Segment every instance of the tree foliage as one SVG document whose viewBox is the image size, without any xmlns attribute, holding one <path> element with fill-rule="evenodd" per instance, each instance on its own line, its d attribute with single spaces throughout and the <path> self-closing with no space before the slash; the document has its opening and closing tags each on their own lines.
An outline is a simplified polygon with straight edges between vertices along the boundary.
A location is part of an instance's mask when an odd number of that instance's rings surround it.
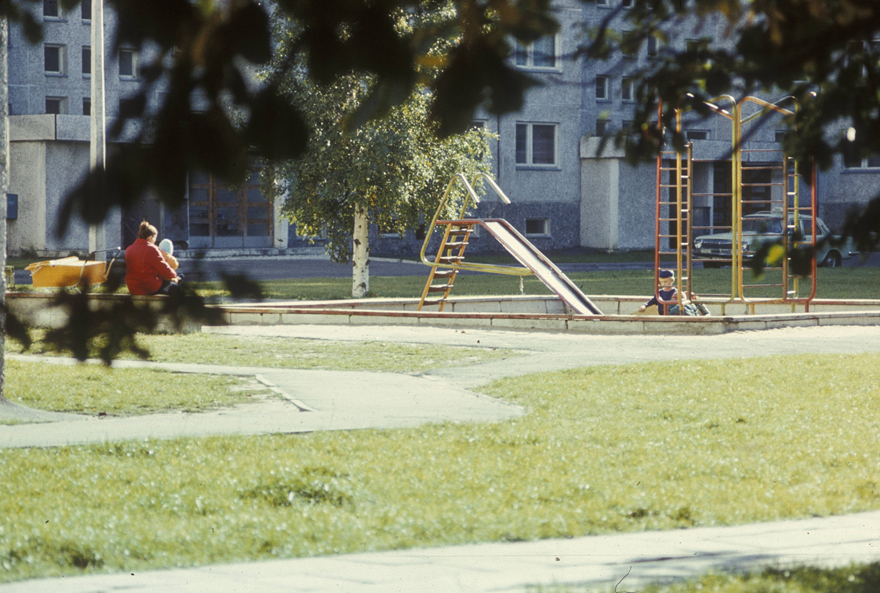
<svg viewBox="0 0 880 593">
<path fill-rule="evenodd" d="M 453 174 L 463 173 L 469 178 L 489 168 L 482 155 L 488 154 L 487 135 L 482 129 L 475 129 L 443 139 L 437 138 L 438 124 L 429 118 L 431 94 L 418 84 L 404 101 L 392 107 L 384 118 L 350 123 L 360 118 L 365 104 L 373 100 L 377 76 L 353 73 L 338 75 L 328 83 L 313 82 L 308 75 L 308 57 L 295 66 L 286 68 L 284 77 L 278 77 L 279 63 L 291 64 L 291 56 L 300 42 L 304 29 L 288 19 L 278 18 L 275 26 L 279 41 L 275 58 L 263 73 L 305 118 L 310 134 L 307 152 L 299 158 L 275 162 L 264 171 L 264 186 L 279 199 L 285 199 L 281 212 L 296 226 L 299 234 L 309 236 L 325 235 L 329 240 L 328 251 L 335 262 L 351 261 L 350 243 L 356 208 L 362 208 L 369 219 L 385 231 L 401 233 L 420 224 L 425 213 L 432 214 Z M 398 12 L 397 30 L 405 32 L 424 20 L 440 21 L 452 11 L 439 9 L 426 15 L 413 16 Z M 446 51 L 447 43 L 441 43 L 437 51 Z"/>
<path fill-rule="evenodd" d="M 513 37 L 526 43 L 557 30 L 548 0 L 453 0 L 445 19 L 424 19 L 405 32 L 396 27 L 400 14 L 417 14 L 446 6 L 446 2 L 414 0 L 278 0 L 270 6 L 279 13 L 295 19 L 303 29 L 283 60 L 274 61 L 278 73 L 259 88 L 249 84 L 250 68 L 270 63 L 272 50 L 268 10 L 256 0 L 149 0 L 104 0 L 120 19 L 114 46 L 133 48 L 153 57 L 141 64 L 142 87 L 108 132 L 110 141 L 122 135 L 128 117 L 146 118 L 151 122 L 138 134 L 139 151 L 122 151 L 110 155 L 102 184 L 86 179 L 69 199 L 62 214 L 65 223 L 76 213 L 89 223 L 101 222 L 113 206 L 128 206 L 149 191 L 173 207 L 183 202 L 186 173 L 195 170 L 209 172 L 230 183 L 246 176 L 248 151 L 255 151 L 269 159 L 287 159 L 305 152 L 309 135 L 305 114 L 291 104 L 277 86 L 304 62 L 311 80 L 326 84 L 351 73 L 372 78 L 369 89 L 350 122 L 353 126 L 388 114 L 424 85 L 431 90 L 429 112 L 441 138 L 467 130 L 476 109 L 486 102 L 490 111 L 501 112 L 518 108 L 532 80 L 508 63 Z M 452 50 L 441 56 L 433 55 L 438 43 L 451 37 L 461 39 Z M 150 106 L 149 97 L 161 88 L 163 99 L 158 107 Z M 89 188 L 106 187 L 103 197 L 96 199 Z"/>
<path fill-rule="evenodd" d="M 659 101 L 665 106 L 662 116 L 666 129 L 673 129 L 674 110 L 686 108 L 706 114 L 705 101 L 727 92 L 738 98 L 753 93 L 767 92 L 793 96 L 798 106 L 796 115 L 786 121 L 792 132 L 785 137 L 785 152 L 807 165 L 813 157 L 818 167 L 829 168 L 836 153 L 855 159 L 880 154 L 880 41 L 880 3 L 872 0 L 663 0 L 634 0 L 632 10 L 612 12 L 591 34 L 581 50 L 588 58 L 604 59 L 616 51 L 632 52 L 654 38 L 662 48 L 659 56 L 636 74 L 639 106 L 633 129 L 620 132 L 614 142 L 625 147 L 631 162 L 654 159 L 662 139 L 656 125 Z M 880 194 L 863 211 L 852 215 L 844 231 L 855 236 L 859 249 L 866 250 L 876 246 L 880 222 Z M 701 40 L 687 46 L 663 43 L 687 27 L 687 36 Z M 709 43 L 705 30 L 720 24 L 726 35 L 718 44 Z M 672 139 L 676 146 L 684 144 L 679 134 Z M 612 26 L 624 21 L 625 27 Z"/>
<path fill-rule="evenodd" d="M 439 19 L 424 19 L 403 32 L 397 25 L 400 14 L 417 14 L 447 7 L 445 0 L 274 0 L 274 10 L 297 21 L 303 29 L 264 86 L 249 85 L 249 68 L 269 64 L 273 53 L 268 12 L 258 0 L 104 0 L 120 20 L 113 46 L 134 48 L 151 57 L 141 64 L 142 87 L 110 129 L 109 140 L 121 137 L 128 117 L 146 118 L 136 151 L 114 151 L 105 170 L 89 173 L 104 180 L 86 179 L 70 197 L 62 213 L 65 222 L 77 212 L 87 223 L 101 222 L 112 207 L 131 205 L 149 191 L 171 207 L 184 200 L 185 174 L 193 169 L 212 173 L 226 182 L 244 179 L 251 150 L 269 159 L 289 160 L 317 143 L 309 137 L 308 115 L 295 106 L 281 85 L 303 66 L 312 82 L 325 85 L 351 77 L 370 81 L 354 90 L 363 93 L 347 112 L 349 128 L 372 134 L 363 124 L 385 115 L 405 118 L 411 96 L 423 102 L 440 138 L 466 130 L 479 106 L 497 114 L 517 110 L 533 80 L 510 64 L 511 40 L 528 43 L 558 30 L 550 0 L 449 0 L 453 9 Z M 814 156 L 820 166 L 828 166 L 836 153 L 859 157 L 880 153 L 880 62 L 874 37 L 880 33 L 880 2 L 866 0 L 633 0 L 631 10 L 614 10 L 582 48 L 588 58 L 603 58 L 621 47 L 629 53 L 653 37 L 662 41 L 696 17 L 699 25 L 709 26 L 718 18 L 725 22 L 727 41 L 721 44 L 696 43 L 687 48 L 664 45 L 659 57 L 639 74 L 637 132 L 617 138 L 633 161 L 655 156 L 661 139 L 653 122 L 659 99 L 665 104 L 664 121 L 671 129 L 672 108 L 689 106 L 700 112 L 703 101 L 725 91 L 739 95 L 775 87 L 797 98 L 800 106 L 785 143 L 788 153 L 799 157 Z M 32 42 L 40 38 L 39 0 L 0 0 L 0 15 L 21 24 Z M 880 196 L 846 226 L 863 250 L 875 245 L 880 227 Z M 393 214 L 408 224 L 413 210 L 377 207 L 376 219 Z M 372 184 L 364 183 L 359 199 L 370 200 Z M 460 41 L 439 53 L 437 48 L 452 37 Z M 60 0 L 65 9 L 73 9 L 80 0 Z M 161 90 L 161 104 L 153 105 L 147 100 Z M 317 230 L 317 215 L 301 222 Z M 626 19 L 626 28 L 610 27 L 615 19 Z M 96 197 L 89 189 L 106 188 Z M 403 166 L 387 159 L 382 165 Z M 421 85 L 431 93 L 417 94 Z M 329 221 L 336 212 L 323 213 Z"/>
</svg>

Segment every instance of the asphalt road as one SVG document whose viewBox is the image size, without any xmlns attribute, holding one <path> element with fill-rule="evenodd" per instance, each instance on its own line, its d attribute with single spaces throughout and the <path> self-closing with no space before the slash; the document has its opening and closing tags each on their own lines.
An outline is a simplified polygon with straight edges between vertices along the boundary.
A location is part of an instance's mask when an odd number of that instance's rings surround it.
<svg viewBox="0 0 880 593">
<path fill-rule="evenodd" d="M 190 281 L 214 281 L 222 279 L 222 274 L 243 274 L 252 279 L 260 281 L 280 279 L 314 278 L 351 278 L 351 266 L 347 264 L 336 264 L 325 258 L 311 257 L 297 257 L 265 256 L 261 257 L 238 257 L 223 259 L 181 260 L 180 272 Z M 370 262 L 370 276 L 427 276 L 428 268 L 419 262 L 375 258 Z M 653 262 L 628 262 L 621 263 L 557 264 L 564 273 L 618 270 L 651 269 Z M 870 266 L 875 267 L 880 266 L 880 253 L 872 253 L 866 258 L 857 257 L 844 261 L 844 267 Z M 30 273 L 24 270 L 15 270 L 15 280 L 17 284 L 31 284 Z"/>
</svg>

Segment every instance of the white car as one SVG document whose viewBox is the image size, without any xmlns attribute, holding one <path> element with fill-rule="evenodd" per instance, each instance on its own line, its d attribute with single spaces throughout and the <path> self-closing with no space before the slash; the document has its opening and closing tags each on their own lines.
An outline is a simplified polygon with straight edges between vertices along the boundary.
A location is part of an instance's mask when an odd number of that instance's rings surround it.
<svg viewBox="0 0 880 593">
<path fill-rule="evenodd" d="M 744 262 L 750 260 L 763 244 L 769 241 L 781 240 L 784 230 L 782 211 L 768 211 L 749 215 L 743 217 L 741 255 Z M 692 254 L 695 260 L 703 260 L 704 267 L 720 267 L 731 262 L 731 232 L 700 236 L 694 239 Z M 843 246 L 836 246 L 829 243 L 818 245 L 816 257 L 818 265 L 825 267 L 839 267 L 842 261 L 857 253 L 853 248 L 851 239 L 847 239 Z M 812 218 L 801 214 L 797 219 L 802 242 L 811 242 Z M 817 217 L 816 221 L 817 237 L 817 244 L 825 238 L 835 238 L 822 220 Z M 789 222 L 793 223 L 793 215 L 789 213 Z"/>
</svg>

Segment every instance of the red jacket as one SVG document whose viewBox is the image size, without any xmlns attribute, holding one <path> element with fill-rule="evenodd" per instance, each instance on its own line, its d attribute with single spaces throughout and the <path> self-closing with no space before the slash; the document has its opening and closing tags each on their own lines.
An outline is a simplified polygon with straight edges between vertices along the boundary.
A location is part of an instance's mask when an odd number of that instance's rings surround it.
<svg viewBox="0 0 880 593">
<path fill-rule="evenodd" d="M 126 274 L 126 283 L 130 293 L 134 295 L 149 295 L 154 294 L 161 288 L 162 280 L 171 280 L 177 276 L 175 272 L 165 261 L 158 247 L 145 239 L 138 239 L 125 250 Z"/>
</svg>

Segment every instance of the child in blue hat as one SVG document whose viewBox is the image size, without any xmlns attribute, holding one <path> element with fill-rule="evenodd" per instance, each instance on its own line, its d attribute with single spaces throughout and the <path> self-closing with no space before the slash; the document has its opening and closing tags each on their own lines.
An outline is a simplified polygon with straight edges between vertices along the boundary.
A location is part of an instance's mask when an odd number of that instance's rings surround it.
<svg viewBox="0 0 880 593">
<path fill-rule="evenodd" d="M 675 277 L 674 271 L 665 269 L 659 270 L 659 288 L 658 293 L 660 300 L 659 302 L 656 296 L 652 297 L 648 302 L 639 307 L 639 312 L 644 312 L 646 308 L 653 305 L 657 305 L 659 315 L 666 315 L 668 305 L 663 302 L 677 301 L 677 289 L 674 285 Z M 677 314 L 677 305 L 675 305 L 676 311 Z M 674 313 L 670 310 L 669 314 Z"/>
<path fill-rule="evenodd" d="M 674 271 L 670 270 L 662 269 L 659 272 L 659 302 L 656 296 L 651 298 L 648 302 L 639 308 L 639 312 L 644 312 L 649 306 L 656 305 L 660 315 L 678 315 L 680 311 L 677 296 L 677 289 L 674 285 L 675 277 Z M 694 303 L 685 298 L 683 299 L 684 315 L 691 316 L 709 315 L 708 309 L 701 303 Z"/>
</svg>

